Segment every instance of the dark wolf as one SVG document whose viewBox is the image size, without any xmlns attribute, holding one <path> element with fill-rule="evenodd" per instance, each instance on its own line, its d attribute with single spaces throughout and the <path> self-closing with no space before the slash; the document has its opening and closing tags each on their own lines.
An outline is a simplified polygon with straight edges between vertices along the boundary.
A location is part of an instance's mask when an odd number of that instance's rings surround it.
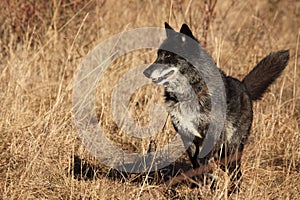
<svg viewBox="0 0 300 200">
<path fill-rule="evenodd" d="M 152 79 L 153 83 L 163 85 L 165 89 L 165 100 L 166 108 L 171 118 L 174 128 L 180 135 L 186 146 L 188 156 L 194 169 L 207 164 L 211 159 L 220 160 L 227 158 L 228 162 L 224 163 L 221 168 L 229 172 L 233 184 L 234 190 L 238 187 L 242 174 L 240 169 L 241 163 L 241 157 L 236 155 L 242 152 L 249 135 L 253 119 L 252 102 L 261 99 L 268 86 L 274 82 L 280 75 L 287 65 L 289 58 L 289 50 L 283 50 L 270 54 L 261 60 L 245 77 L 242 81 L 227 75 L 217 67 L 225 89 L 226 101 L 226 116 L 219 140 L 214 147 L 204 158 L 198 157 L 209 126 L 211 122 L 211 93 L 206 82 L 210 77 L 204 81 L 204 76 L 187 58 L 196 58 L 200 67 L 205 65 L 206 69 L 216 67 L 212 58 L 201 46 L 187 25 L 183 24 L 179 32 L 175 32 L 166 22 L 165 25 L 167 37 L 161 45 L 157 53 L 157 60 L 143 72 L 146 77 Z M 185 143 L 188 138 L 193 138 L 192 143 Z M 172 47 L 176 53 L 165 49 L 171 49 L 168 47 Z M 200 46 L 196 48 L 193 42 L 196 42 Z M 230 161 L 231 157 L 235 157 L 234 161 Z"/>
</svg>

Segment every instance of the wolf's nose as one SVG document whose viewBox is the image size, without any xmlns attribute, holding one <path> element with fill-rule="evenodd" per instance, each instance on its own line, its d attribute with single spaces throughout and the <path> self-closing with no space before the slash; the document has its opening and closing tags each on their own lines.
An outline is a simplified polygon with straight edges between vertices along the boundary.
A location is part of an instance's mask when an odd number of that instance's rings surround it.
<svg viewBox="0 0 300 200">
<path fill-rule="evenodd" d="M 152 66 L 153 65 L 150 66 L 143 71 L 143 74 L 148 78 L 150 78 L 153 71 Z"/>
</svg>

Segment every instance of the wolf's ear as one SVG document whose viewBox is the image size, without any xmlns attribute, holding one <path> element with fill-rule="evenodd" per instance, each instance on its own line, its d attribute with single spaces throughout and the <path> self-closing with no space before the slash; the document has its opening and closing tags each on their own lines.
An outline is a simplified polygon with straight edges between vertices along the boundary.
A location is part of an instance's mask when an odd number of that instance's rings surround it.
<svg viewBox="0 0 300 200">
<path fill-rule="evenodd" d="M 195 38 L 192 33 L 192 32 L 188 26 L 187 24 L 183 24 L 180 30 L 180 33 L 184 34 L 194 39 L 195 39 Z"/>
<path fill-rule="evenodd" d="M 172 33 L 174 30 L 167 22 L 165 22 L 165 26 L 167 37 L 170 37 Z"/>
</svg>

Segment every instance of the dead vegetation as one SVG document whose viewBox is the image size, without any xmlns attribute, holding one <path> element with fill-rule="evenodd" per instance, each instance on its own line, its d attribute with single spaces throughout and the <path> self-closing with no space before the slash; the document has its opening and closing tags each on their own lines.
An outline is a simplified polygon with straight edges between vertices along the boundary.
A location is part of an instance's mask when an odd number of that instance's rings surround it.
<svg viewBox="0 0 300 200">
<path fill-rule="evenodd" d="M 169 178 L 166 171 L 160 171 L 153 175 L 146 174 L 136 175 L 123 174 L 107 168 L 94 158 L 82 144 L 76 129 L 72 116 L 72 90 L 75 73 L 83 59 L 91 49 L 114 34 L 140 27 L 162 27 L 165 20 L 178 30 L 182 23 L 188 23 L 195 34 L 211 54 L 217 63 L 227 74 L 241 78 L 263 57 L 273 50 L 290 49 L 291 58 L 287 68 L 261 101 L 254 104 L 254 120 L 251 136 L 244 152 L 243 161 L 243 180 L 241 192 L 230 197 L 234 199 L 300 199 L 300 90 L 299 77 L 300 3 L 296 0 L 285 1 L 281 0 L 248 1 L 234 0 L 218 1 L 214 7 L 214 1 L 142 1 L 68 0 L 36 1 L 14 0 L 0 2 L 0 95 L 1 106 L 0 131 L 0 199 L 186 199 L 226 199 L 228 190 L 228 177 L 218 169 L 215 173 L 221 180 L 213 195 L 207 187 L 191 188 L 189 183 L 183 182 L 177 186 L 162 191 L 162 183 Z M 143 152 L 147 150 L 150 140 L 130 137 L 117 128 L 111 117 L 111 92 L 123 74 L 137 65 L 151 63 L 155 57 L 155 51 L 141 50 L 129 54 L 117 60 L 105 73 L 105 78 L 98 83 L 96 110 L 99 122 L 108 137 L 121 148 L 128 151 Z M 142 124 L 149 123 L 149 107 L 154 102 L 163 103 L 161 88 L 148 85 L 134 93 L 129 108 L 135 121 Z M 158 148 L 163 147 L 175 133 L 169 121 L 162 131 L 153 138 Z M 184 156 L 174 166 L 180 169 L 184 167 Z M 180 174 L 181 170 L 173 172 Z"/>
</svg>

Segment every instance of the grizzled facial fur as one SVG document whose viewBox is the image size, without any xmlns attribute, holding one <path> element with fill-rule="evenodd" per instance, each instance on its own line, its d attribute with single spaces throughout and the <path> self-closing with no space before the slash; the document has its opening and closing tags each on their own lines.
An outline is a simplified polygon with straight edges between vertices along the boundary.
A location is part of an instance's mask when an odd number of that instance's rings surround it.
<svg viewBox="0 0 300 200">
<path fill-rule="evenodd" d="M 197 54 L 197 48 L 192 47 L 196 44 L 189 40 L 196 40 L 189 29 L 185 24 L 181 29 L 179 33 L 175 32 L 167 23 L 166 27 L 167 39 L 163 43 L 157 53 L 157 58 L 154 63 L 150 66 L 144 71 L 144 75 L 148 78 L 152 79 L 153 83 L 163 85 L 167 91 L 176 93 L 180 98 L 188 99 L 190 95 L 193 91 L 191 91 L 193 86 L 197 83 L 199 85 L 201 77 L 198 73 L 194 66 L 189 63 L 187 59 L 186 59 L 179 55 L 188 55 L 185 57 L 190 57 L 194 54 Z M 176 52 L 172 52 L 164 49 L 172 49 Z M 193 78 L 191 78 L 191 74 L 195 74 Z"/>
</svg>

